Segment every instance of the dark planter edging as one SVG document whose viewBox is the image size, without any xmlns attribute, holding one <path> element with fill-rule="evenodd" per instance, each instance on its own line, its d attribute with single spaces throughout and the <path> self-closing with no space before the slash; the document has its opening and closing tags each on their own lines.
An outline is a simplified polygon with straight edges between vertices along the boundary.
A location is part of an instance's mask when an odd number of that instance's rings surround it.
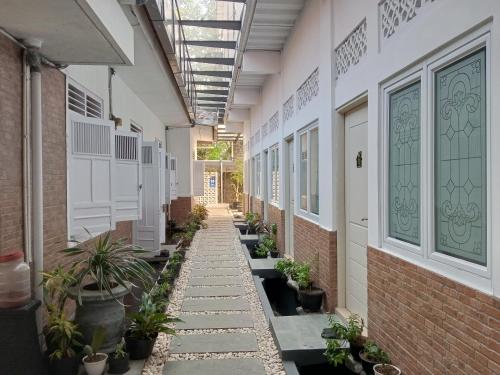
<svg viewBox="0 0 500 375">
<path fill-rule="evenodd" d="M 256 287 L 257 293 L 261 302 L 262 307 L 268 323 L 269 324 L 271 317 L 274 317 L 274 313 L 266 293 L 262 284 L 263 280 L 263 279 L 258 276 L 253 276 L 254 283 Z"/>
</svg>

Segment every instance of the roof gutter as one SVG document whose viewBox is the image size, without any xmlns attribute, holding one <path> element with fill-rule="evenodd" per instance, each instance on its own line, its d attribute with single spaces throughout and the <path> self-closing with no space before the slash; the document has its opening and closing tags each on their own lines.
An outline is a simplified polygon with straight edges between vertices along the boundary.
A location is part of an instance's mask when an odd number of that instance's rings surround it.
<svg viewBox="0 0 500 375">
<path fill-rule="evenodd" d="M 235 87 L 240 75 L 243 57 L 249 37 L 251 25 L 254 17 L 257 1 L 258 0 L 247 0 L 246 5 L 244 16 L 242 24 L 242 28 L 239 42 L 237 47 L 237 51 L 233 73 L 233 78 L 229 89 L 227 110 L 225 113 L 226 119 L 233 103 Z"/>
</svg>

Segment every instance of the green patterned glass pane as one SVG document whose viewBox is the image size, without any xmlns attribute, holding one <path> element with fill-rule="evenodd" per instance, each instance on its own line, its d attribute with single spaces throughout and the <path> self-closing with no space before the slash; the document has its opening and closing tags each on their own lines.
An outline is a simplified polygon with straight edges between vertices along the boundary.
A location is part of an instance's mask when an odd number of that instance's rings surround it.
<svg viewBox="0 0 500 375">
<path fill-rule="evenodd" d="M 485 50 L 483 49 L 437 72 L 435 78 L 435 147 L 436 151 L 435 162 L 435 207 L 436 229 L 436 251 L 482 265 L 486 265 L 486 232 L 486 117 L 486 73 Z"/>
<path fill-rule="evenodd" d="M 420 112 L 420 81 L 390 95 L 389 106 L 389 213 L 389 235 L 394 238 L 417 245 L 420 244 Z"/>
</svg>

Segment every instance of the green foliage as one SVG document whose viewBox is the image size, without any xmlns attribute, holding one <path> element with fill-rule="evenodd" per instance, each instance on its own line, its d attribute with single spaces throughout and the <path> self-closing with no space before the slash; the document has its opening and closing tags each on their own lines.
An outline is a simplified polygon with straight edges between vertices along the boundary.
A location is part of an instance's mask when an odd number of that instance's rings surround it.
<svg viewBox="0 0 500 375">
<path fill-rule="evenodd" d="M 294 271 L 292 275 L 292 279 L 297 282 L 299 288 L 303 290 L 311 287 L 312 283 L 310 277 L 310 265 L 306 263 L 300 263 L 296 262 Z"/>
<path fill-rule="evenodd" d="M 239 159 L 238 158 L 235 162 L 235 169 L 231 174 L 231 187 L 233 190 L 234 195 L 236 203 L 241 201 L 241 199 L 243 189 L 244 175 L 244 171 L 243 160 Z"/>
<path fill-rule="evenodd" d="M 171 323 L 179 322 L 180 320 L 169 315 L 161 309 L 158 305 L 154 303 L 150 295 L 144 294 L 139 307 L 139 311 L 128 315 L 131 321 L 130 326 L 130 336 L 139 339 L 151 339 L 159 333 L 171 334 L 171 335 L 175 334 L 175 329 L 171 327 Z"/>
<path fill-rule="evenodd" d="M 197 160 L 232 160 L 232 147 L 231 142 L 224 141 L 220 141 L 215 143 L 210 147 L 199 147 L 197 150 Z"/>
<path fill-rule="evenodd" d="M 276 262 L 275 269 L 285 277 L 289 277 L 291 278 L 294 272 L 295 268 L 295 263 L 292 259 L 284 258 Z"/>
<path fill-rule="evenodd" d="M 85 345 L 84 349 L 84 353 L 87 355 L 89 360 L 92 361 L 96 359 L 96 356 L 103 344 L 106 339 L 106 330 L 101 326 L 99 326 L 93 333 L 92 340 L 90 344 L 91 345 Z"/>
<path fill-rule="evenodd" d="M 206 220 L 208 217 L 208 210 L 205 205 L 200 204 L 196 204 L 193 208 L 192 212 L 193 216 L 201 221 Z"/>
<path fill-rule="evenodd" d="M 79 287 L 79 294 L 78 299 L 81 304 L 81 297 L 80 293 L 84 283 L 89 282 L 95 282 L 101 294 L 105 291 L 113 296 L 113 288 L 115 283 L 127 288 L 130 287 L 126 284 L 134 280 L 138 280 L 147 285 L 152 283 L 153 268 L 143 259 L 138 256 L 146 252 L 137 246 L 125 244 L 123 239 L 112 241 L 110 231 L 87 244 L 83 243 L 76 247 L 63 250 L 64 253 L 69 256 L 77 256 L 79 259 L 73 265 L 76 271 L 74 275 Z"/>
<path fill-rule="evenodd" d="M 260 243 L 256 248 L 254 254 L 259 258 L 265 258 L 267 257 L 269 253 L 269 249 L 262 243 Z"/>
<path fill-rule="evenodd" d="M 75 268 L 73 267 L 67 271 L 61 266 L 59 265 L 51 271 L 42 272 L 42 282 L 44 293 L 44 302 L 50 317 L 51 316 L 61 316 L 66 301 L 68 297 L 68 289 L 77 282 L 75 275 Z"/>
<path fill-rule="evenodd" d="M 327 360 L 332 366 L 336 367 L 345 363 L 348 358 L 349 358 L 350 354 L 348 349 L 342 347 L 342 341 L 335 339 L 327 339 L 327 350 L 323 353 Z"/>
<path fill-rule="evenodd" d="M 364 322 L 362 318 L 357 314 L 352 314 L 348 319 L 347 325 L 345 325 L 337 319 L 332 315 L 329 319 L 330 323 L 330 327 L 334 332 L 337 338 L 347 340 L 350 344 L 358 343 L 360 340 L 364 326 Z"/>
<path fill-rule="evenodd" d="M 47 326 L 45 329 L 45 334 L 47 341 L 47 345 L 49 349 L 49 359 L 52 360 L 66 358 L 73 358 L 76 354 L 76 350 L 80 349 L 82 345 L 80 341 L 83 335 L 79 332 L 76 324 L 65 317 L 64 312 L 59 315 L 54 315 L 50 316 Z"/>
<path fill-rule="evenodd" d="M 249 231 L 254 231 L 257 233 L 259 232 L 262 226 L 260 215 L 258 213 L 248 212 L 247 212 L 245 216 L 248 226 Z"/>
<path fill-rule="evenodd" d="M 367 359 L 377 363 L 388 364 L 390 363 L 390 359 L 387 353 L 382 350 L 375 342 L 371 341 L 367 341 L 364 346 L 363 351 Z"/>
<path fill-rule="evenodd" d="M 121 359 L 125 358 L 127 354 L 125 341 L 122 337 L 122 340 L 116 345 L 115 350 L 112 355 L 114 359 Z"/>
</svg>

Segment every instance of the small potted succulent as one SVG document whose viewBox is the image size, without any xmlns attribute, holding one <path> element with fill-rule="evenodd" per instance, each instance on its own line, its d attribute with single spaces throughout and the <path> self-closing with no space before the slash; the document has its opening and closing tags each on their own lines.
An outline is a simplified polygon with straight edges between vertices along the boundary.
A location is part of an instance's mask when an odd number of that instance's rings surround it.
<svg viewBox="0 0 500 375">
<path fill-rule="evenodd" d="M 372 341 L 367 341 L 362 349 L 359 354 L 362 364 L 364 369 L 367 374 L 373 374 L 374 366 L 377 364 L 390 364 L 390 359 L 387 353 L 382 350 L 377 344 Z"/>
<path fill-rule="evenodd" d="M 153 302 L 152 297 L 147 294 L 143 294 L 141 302 L 138 312 L 130 314 L 130 327 L 125 336 L 126 345 L 130 355 L 130 359 L 134 360 L 145 359 L 151 355 L 154 345 L 159 333 L 171 334 L 175 334 L 175 330 L 169 327 L 169 324 L 180 321 L 172 317 L 163 311 L 163 308 Z"/>
<path fill-rule="evenodd" d="M 126 350 L 124 338 L 116 347 L 114 352 L 110 355 L 109 360 L 109 366 L 108 373 L 113 374 L 122 374 L 127 372 L 130 368 L 129 363 L 129 354 Z"/>
<path fill-rule="evenodd" d="M 105 369 L 108 355 L 104 353 L 100 353 L 99 351 L 106 338 L 106 333 L 104 327 L 98 327 L 93 334 L 92 340 L 90 345 L 85 345 L 84 350 L 85 355 L 82 360 L 86 371 L 88 375 L 102 375 Z"/>
</svg>

